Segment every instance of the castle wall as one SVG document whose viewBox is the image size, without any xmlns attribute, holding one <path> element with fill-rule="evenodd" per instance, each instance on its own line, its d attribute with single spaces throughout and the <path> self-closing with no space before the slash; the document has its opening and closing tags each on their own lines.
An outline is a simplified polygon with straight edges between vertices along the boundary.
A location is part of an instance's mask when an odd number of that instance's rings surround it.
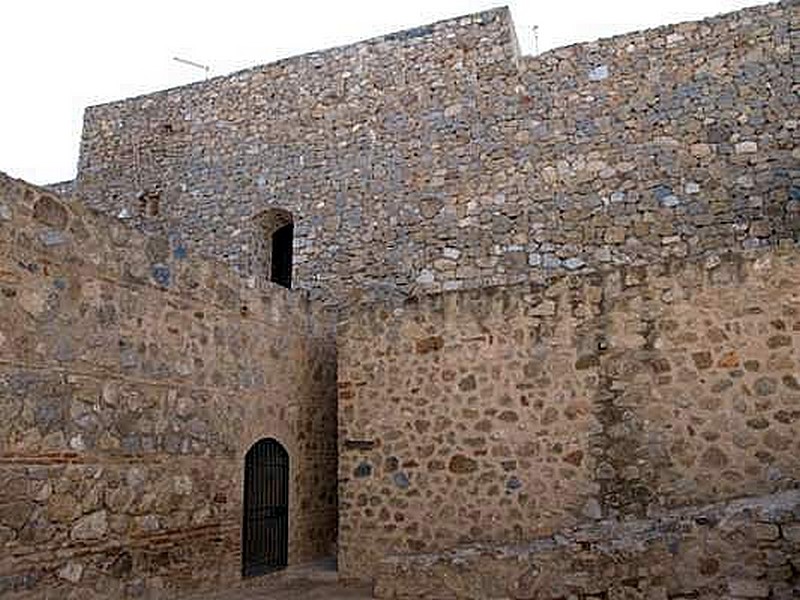
<svg viewBox="0 0 800 600">
<path fill-rule="evenodd" d="M 798 351 L 800 344 L 800 255 L 793 250 L 713 256 L 702 262 L 679 259 L 602 273 L 564 276 L 546 286 L 524 285 L 429 296 L 400 305 L 380 304 L 352 312 L 339 326 L 339 566 L 344 577 L 373 578 L 378 561 L 388 555 L 434 552 L 472 542 L 521 543 L 593 520 L 643 518 L 679 507 L 705 504 L 747 495 L 767 494 L 799 484 L 800 390 Z"/>
<path fill-rule="evenodd" d="M 49 184 L 43 187 L 48 190 L 53 192 L 57 195 L 61 196 L 70 197 L 74 195 L 75 189 L 75 180 L 66 180 L 58 182 Z"/>
<path fill-rule="evenodd" d="M 792 87 L 798 76 L 793 47 L 800 15 L 800 3 L 788 2 L 723 15 L 703 21 L 678 24 L 559 49 L 521 61 L 526 125 L 521 135 L 530 140 L 533 168 L 525 181 L 532 201 L 527 215 L 540 245 L 538 255 L 531 262 L 569 267 L 568 260 L 593 265 L 619 265 L 704 254 L 715 250 L 750 249 L 800 239 L 800 182 L 798 169 L 797 120 L 800 114 Z"/>
<path fill-rule="evenodd" d="M 516 49 L 507 12 L 499 10 L 425 27 L 319 53 L 313 53 L 185 87 L 86 109 L 77 190 L 91 205 L 114 214 L 127 205 L 137 214 L 136 192 L 157 190 L 161 197 L 161 219 L 139 219 L 139 225 L 152 230 L 163 229 L 252 275 L 264 269 L 253 257 L 255 216 L 269 206 L 288 209 L 295 217 L 295 283 L 328 302 L 338 302 L 345 293 L 387 296 L 412 285 L 424 266 L 422 257 L 440 258 L 428 244 L 438 231 L 458 232 L 456 206 L 474 195 L 468 180 L 504 136 L 491 125 L 502 123 L 506 105 L 514 99 L 505 94 L 507 78 L 518 79 L 514 60 Z"/>
<path fill-rule="evenodd" d="M 0 594 L 5 598 L 174 598 L 189 590 L 227 588 L 240 582 L 243 472 L 245 451 L 257 440 L 272 436 L 285 446 L 290 454 L 289 561 L 294 564 L 331 553 L 336 528 L 335 357 L 332 320 L 300 295 L 275 286 L 259 291 L 247 289 L 225 265 L 187 258 L 185 248 L 170 248 L 166 240 L 146 237 L 75 202 L 64 202 L 44 190 L 0 175 Z"/>
<path fill-rule="evenodd" d="M 261 278 L 255 216 L 270 205 L 286 208 L 296 216 L 295 282 L 327 303 L 543 280 L 553 273 L 609 268 L 732 248 L 754 248 L 797 238 L 800 209 L 797 176 L 797 106 L 792 86 L 797 77 L 791 39 L 798 20 L 798 3 L 785 1 L 695 23 L 675 25 L 551 51 L 536 57 L 519 57 L 509 13 L 501 9 L 283 61 L 180 88 L 91 108 L 86 113 L 77 190 L 91 205 L 116 215 L 123 207 L 137 215 L 140 192 L 159 196 L 160 215 L 134 218 L 143 228 L 157 230 Z"/>
</svg>

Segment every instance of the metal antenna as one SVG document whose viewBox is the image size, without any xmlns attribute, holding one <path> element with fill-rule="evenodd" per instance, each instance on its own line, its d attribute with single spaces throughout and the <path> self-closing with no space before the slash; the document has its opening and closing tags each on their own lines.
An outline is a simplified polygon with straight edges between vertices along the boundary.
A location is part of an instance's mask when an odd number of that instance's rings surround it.
<svg viewBox="0 0 800 600">
<path fill-rule="evenodd" d="M 197 68 L 202 69 L 205 73 L 206 80 L 208 79 L 210 71 L 210 66 L 205 65 L 189 60 L 178 57 L 173 57 L 173 60 L 180 63 Z"/>
<path fill-rule="evenodd" d="M 539 48 L 538 29 L 539 29 L 538 25 L 533 25 L 532 30 L 534 41 L 534 54 L 538 54 L 539 52 Z"/>
</svg>

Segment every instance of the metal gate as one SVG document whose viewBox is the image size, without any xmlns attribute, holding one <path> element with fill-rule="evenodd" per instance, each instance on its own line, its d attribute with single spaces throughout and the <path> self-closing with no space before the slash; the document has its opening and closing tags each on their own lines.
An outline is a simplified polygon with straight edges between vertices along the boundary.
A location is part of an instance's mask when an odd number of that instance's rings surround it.
<svg viewBox="0 0 800 600">
<path fill-rule="evenodd" d="M 288 558 L 288 515 L 289 457 L 287 452 L 280 443 L 272 439 L 262 439 L 254 444 L 245 456 L 244 501 L 244 508 L 242 542 L 242 571 L 244 577 L 260 575 L 286 567 Z"/>
</svg>

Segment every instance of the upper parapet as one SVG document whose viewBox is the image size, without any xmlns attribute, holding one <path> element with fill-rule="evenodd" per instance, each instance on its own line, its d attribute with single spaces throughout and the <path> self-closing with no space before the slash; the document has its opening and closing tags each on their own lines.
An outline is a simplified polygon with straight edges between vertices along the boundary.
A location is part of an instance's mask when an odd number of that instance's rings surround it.
<svg viewBox="0 0 800 600">
<path fill-rule="evenodd" d="M 222 262 L 189 255 L 188 249 L 159 236 L 147 236 L 110 216 L 97 213 L 78 200 L 58 197 L 49 190 L 10 177 L 0 171 L 0 249 L 16 259 L 17 273 L 6 273 L 17 284 L 20 277 L 32 277 L 43 272 L 78 274 L 88 279 L 97 278 L 128 287 L 156 288 L 173 300 L 180 298 L 204 303 L 210 308 L 264 320 L 290 321 L 297 330 L 308 328 L 313 321 L 307 317 L 314 311 L 303 293 L 292 294 L 274 284 L 267 290 L 250 290 L 240 277 Z M 40 304 L 41 299 L 32 298 L 32 306 Z"/>
<path fill-rule="evenodd" d="M 240 84 L 249 78 L 265 74 L 272 74 L 285 69 L 293 71 L 311 67 L 315 69 L 334 68 L 349 58 L 375 54 L 381 55 L 403 48 L 423 48 L 430 44 L 436 44 L 447 47 L 452 39 L 459 39 L 461 46 L 472 44 L 480 37 L 491 36 L 493 42 L 512 50 L 518 56 L 519 49 L 511 13 L 506 5 L 487 10 L 442 20 L 432 23 L 386 34 L 349 44 L 287 57 L 279 60 L 175 87 L 87 107 L 87 112 L 102 107 L 125 104 L 135 100 L 196 91 L 211 90 L 221 85 Z"/>
</svg>

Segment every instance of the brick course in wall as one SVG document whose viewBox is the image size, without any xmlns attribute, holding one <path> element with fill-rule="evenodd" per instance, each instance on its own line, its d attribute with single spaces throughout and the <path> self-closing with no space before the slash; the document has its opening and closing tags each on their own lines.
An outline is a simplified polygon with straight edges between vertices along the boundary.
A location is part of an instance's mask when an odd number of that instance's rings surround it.
<svg viewBox="0 0 800 600">
<path fill-rule="evenodd" d="M 258 214 L 269 207 L 287 208 L 295 217 L 296 284 L 330 304 L 544 279 L 551 273 L 602 269 L 723 250 L 752 248 L 796 240 L 800 215 L 797 133 L 799 115 L 793 83 L 798 74 L 792 46 L 799 22 L 797 1 L 785 1 L 712 18 L 554 50 L 535 57 L 519 56 L 509 11 L 500 9 L 279 62 L 192 85 L 87 109 L 76 190 L 93 206 L 116 215 L 124 209 L 145 229 L 163 231 L 188 247 L 228 261 L 243 272 L 260 280 Z M 139 217 L 141 197 L 158 196 L 160 214 Z"/>
<path fill-rule="evenodd" d="M 5 598 L 173 598 L 191 590 L 227 588 L 241 581 L 242 487 L 245 451 L 260 438 L 273 437 L 286 446 L 291 460 L 289 562 L 295 564 L 330 554 L 335 539 L 335 357 L 332 318 L 310 305 L 304 295 L 276 287 L 251 291 L 224 265 L 187 259 L 161 239 L 147 238 L 113 219 L 92 213 L 76 202 L 63 202 L 48 192 L 0 175 L 0 594 Z"/>
</svg>

